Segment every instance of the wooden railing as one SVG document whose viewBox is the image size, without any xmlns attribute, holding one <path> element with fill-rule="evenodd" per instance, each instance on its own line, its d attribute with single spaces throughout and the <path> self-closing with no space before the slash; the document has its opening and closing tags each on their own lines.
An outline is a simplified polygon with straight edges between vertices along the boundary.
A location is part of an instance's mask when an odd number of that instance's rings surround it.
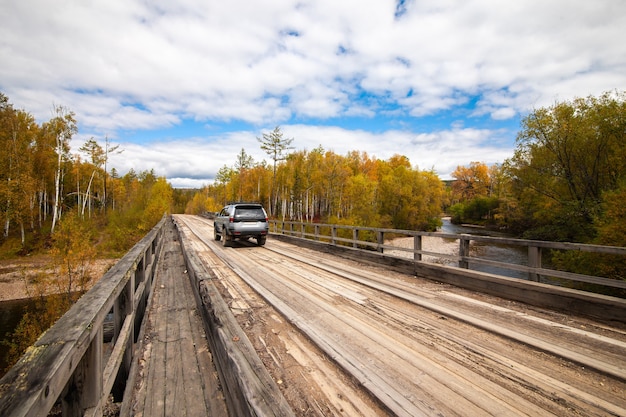
<svg viewBox="0 0 626 417">
<path fill-rule="evenodd" d="M 270 220 L 270 232 L 295 237 L 310 239 L 333 245 L 341 245 L 352 248 L 372 250 L 382 253 L 405 253 L 416 262 L 423 262 L 425 256 L 454 261 L 459 268 L 469 269 L 477 265 L 489 266 L 505 270 L 523 272 L 528 280 L 538 282 L 541 277 L 547 277 L 582 282 L 615 288 L 626 289 L 626 281 L 562 271 L 546 267 L 542 261 L 542 253 L 546 250 L 575 251 L 626 256 L 626 248 L 622 247 L 531 240 L 463 234 L 442 233 L 340 225 L 273 220 Z M 527 264 L 517 264 L 490 259 L 470 254 L 470 246 L 472 242 L 497 246 L 504 246 L 522 248 L 527 252 Z M 424 238 L 452 240 L 458 241 L 457 250 L 453 253 L 447 253 L 423 250 Z M 412 244 L 407 247 L 393 244 L 396 238 L 412 238 Z"/>
<path fill-rule="evenodd" d="M 51 328 L 30 348 L 18 362 L 0 381 L 0 417 L 29 416 L 46 416 L 55 405 L 61 408 L 63 416 L 102 416 L 103 410 L 117 378 L 125 382 L 133 361 L 134 344 L 138 335 L 151 291 L 156 262 L 161 251 L 166 216 L 112 268 Z M 109 343 L 104 342 L 104 323 L 113 317 L 113 340 Z"/>
</svg>

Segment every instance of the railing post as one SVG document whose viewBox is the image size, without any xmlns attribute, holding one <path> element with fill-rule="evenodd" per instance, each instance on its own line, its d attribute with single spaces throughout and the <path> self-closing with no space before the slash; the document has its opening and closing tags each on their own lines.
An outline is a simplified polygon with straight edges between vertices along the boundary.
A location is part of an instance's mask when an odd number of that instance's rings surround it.
<svg viewBox="0 0 626 417">
<path fill-rule="evenodd" d="M 157 239 L 155 236 L 155 240 L 153 240 L 147 249 L 145 253 L 144 261 L 146 265 L 148 265 L 152 263 L 154 251 L 154 246 L 157 241 Z"/>
<path fill-rule="evenodd" d="M 146 265 L 146 260 L 145 251 L 139 262 L 137 266 L 137 268 L 134 275 L 135 275 L 135 280 L 134 278 L 135 284 L 135 289 L 137 288 L 140 283 L 144 281 Z"/>
<path fill-rule="evenodd" d="M 336 245 L 336 240 L 337 230 L 336 225 L 332 225 L 331 228 L 331 243 L 332 245 Z"/>
<path fill-rule="evenodd" d="M 358 248 L 358 243 L 357 245 L 359 234 L 359 232 L 357 228 L 354 228 L 353 231 L 353 248 Z"/>
<path fill-rule="evenodd" d="M 466 259 L 470 254 L 470 240 L 469 235 L 463 235 L 469 237 L 461 237 L 459 241 L 459 268 L 469 269 L 469 263 Z"/>
<path fill-rule="evenodd" d="M 63 416 L 73 417 L 74 416 L 81 417 L 85 415 L 96 416 L 102 416 L 102 408 L 100 402 L 102 396 L 103 358 L 102 340 L 103 334 L 102 326 L 95 332 L 95 336 L 91 341 L 87 350 L 74 371 L 65 388 L 62 398 L 62 412 Z"/>
<path fill-rule="evenodd" d="M 302 222 L 303 223 L 299 223 L 301 224 L 301 237 L 304 238 L 306 233 L 306 224 Z"/>
<path fill-rule="evenodd" d="M 422 254 L 417 252 L 422 250 L 422 237 L 421 235 L 418 235 L 414 236 L 414 261 L 421 261 L 422 259 Z"/>
<path fill-rule="evenodd" d="M 383 253 L 383 249 L 382 245 L 384 244 L 384 232 L 380 231 L 377 231 L 377 252 Z"/>
<path fill-rule="evenodd" d="M 541 268 L 542 260 L 542 255 L 541 248 L 537 246 L 528 246 L 528 262 L 530 268 Z M 529 272 L 528 277 L 529 281 L 539 282 L 540 278 L 540 275 L 534 272 Z"/>
<path fill-rule="evenodd" d="M 114 345 L 117 341 L 124 323 L 127 317 L 132 314 L 134 310 L 135 280 L 136 274 L 132 274 L 131 278 L 126 284 L 124 289 L 115 301 L 113 309 L 114 327 L 114 336 L 113 343 Z M 133 337 L 130 337 L 124 352 L 122 364 L 123 376 L 127 376 L 132 365 L 133 351 Z M 134 335 L 134 325 L 131 325 L 130 335 Z"/>
<path fill-rule="evenodd" d="M 319 241 L 320 226 L 317 224 L 315 224 L 314 229 L 314 239 L 315 241 Z"/>
</svg>

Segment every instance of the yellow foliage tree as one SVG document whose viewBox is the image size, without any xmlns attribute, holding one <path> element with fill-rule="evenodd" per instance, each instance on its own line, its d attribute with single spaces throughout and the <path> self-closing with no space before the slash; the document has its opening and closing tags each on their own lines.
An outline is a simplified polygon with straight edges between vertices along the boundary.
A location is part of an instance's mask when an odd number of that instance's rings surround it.
<svg viewBox="0 0 626 417">
<path fill-rule="evenodd" d="M 491 188 L 491 182 L 490 169 L 484 162 L 471 162 L 469 167 L 462 166 L 458 166 L 451 175 L 455 180 L 452 185 L 453 199 L 460 201 L 466 201 L 471 200 L 477 197 L 484 197 L 489 196 Z"/>
</svg>

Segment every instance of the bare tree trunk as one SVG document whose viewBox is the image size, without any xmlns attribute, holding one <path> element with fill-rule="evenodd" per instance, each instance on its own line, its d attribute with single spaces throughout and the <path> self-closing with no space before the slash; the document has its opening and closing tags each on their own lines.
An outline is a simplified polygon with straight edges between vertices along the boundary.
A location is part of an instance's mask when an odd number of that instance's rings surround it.
<svg viewBox="0 0 626 417">
<path fill-rule="evenodd" d="M 37 197 L 35 192 L 31 194 L 30 199 L 30 227 L 31 231 L 33 231 L 35 227 L 34 218 L 35 206 L 37 203 Z"/>
<path fill-rule="evenodd" d="M 62 155 L 62 150 L 59 144 L 58 149 L 58 159 L 57 170 L 55 174 L 55 192 L 53 210 L 53 217 L 52 222 L 51 233 L 54 233 L 54 231 L 56 224 L 59 219 L 60 213 L 59 215 L 60 195 L 60 188 Z M 56 141 L 60 141 L 59 137 Z"/>
<path fill-rule="evenodd" d="M 83 201 L 81 215 L 84 219 L 85 208 L 88 200 L 89 200 L 89 217 L 91 217 L 91 198 L 90 194 L 91 186 L 96 172 L 95 169 L 92 173 L 87 189 L 85 197 Z"/>
<path fill-rule="evenodd" d="M 40 228 L 41 228 L 43 221 L 43 198 L 44 192 L 42 191 L 38 191 L 37 194 L 37 202 L 38 208 L 37 212 L 38 216 L 38 224 Z"/>
<path fill-rule="evenodd" d="M 79 175 L 77 175 L 77 192 L 76 190 L 77 198 L 77 207 L 81 207 L 83 202 L 82 197 L 80 191 L 80 182 Z"/>
<path fill-rule="evenodd" d="M 6 205 L 6 219 L 4 227 L 4 236 L 5 238 L 9 236 L 10 223 L 11 213 L 11 195 L 9 190 L 11 189 L 11 178 L 10 176 L 7 180 L 7 189 L 8 193 Z M 12 162 L 11 161 L 10 164 L 10 168 L 12 164 Z"/>
</svg>

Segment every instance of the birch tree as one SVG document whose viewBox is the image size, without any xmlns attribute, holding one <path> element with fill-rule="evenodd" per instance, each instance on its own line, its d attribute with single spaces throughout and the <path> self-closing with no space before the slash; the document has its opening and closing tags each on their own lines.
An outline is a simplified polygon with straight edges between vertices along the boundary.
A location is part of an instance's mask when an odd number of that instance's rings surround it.
<svg viewBox="0 0 626 417">
<path fill-rule="evenodd" d="M 82 203 L 81 213 L 81 217 L 85 217 L 85 210 L 88 203 L 89 205 L 89 215 L 91 216 L 94 192 L 92 190 L 93 182 L 96 175 L 101 169 L 105 161 L 105 153 L 101 146 L 92 137 L 84 144 L 79 149 L 90 157 L 92 168 L 90 176 Z"/>
<path fill-rule="evenodd" d="M 77 127 L 74 113 L 62 106 L 55 106 L 54 112 L 56 116 L 43 126 L 53 141 L 54 150 L 57 157 L 56 169 L 54 176 L 54 188 L 53 207 L 51 233 L 53 233 L 62 213 L 61 200 L 62 202 L 63 180 L 65 173 L 65 163 L 70 160 L 69 152 L 70 148 L 69 144 L 72 137 L 77 131 Z"/>
</svg>

